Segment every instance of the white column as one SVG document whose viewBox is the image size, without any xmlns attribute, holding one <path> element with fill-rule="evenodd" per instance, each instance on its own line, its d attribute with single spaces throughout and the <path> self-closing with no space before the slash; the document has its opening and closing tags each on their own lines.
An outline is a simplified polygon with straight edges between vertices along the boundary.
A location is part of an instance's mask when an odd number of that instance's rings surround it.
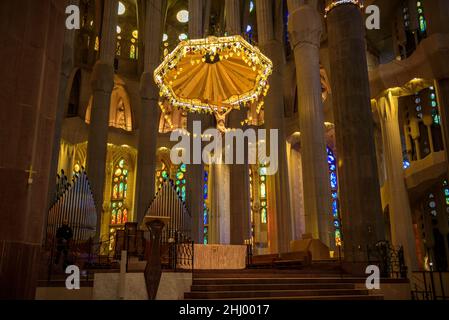
<svg viewBox="0 0 449 320">
<path fill-rule="evenodd" d="M 410 271 L 417 270 L 418 266 L 416 255 L 415 239 L 414 234 L 412 218 L 407 189 L 405 183 L 404 177 L 402 148 L 399 125 L 398 114 L 398 98 L 389 92 L 387 96 L 380 98 L 378 105 L 380 115 L 387 173 L 387 181 L 389 193 L 390 207 L 390 217 L 392 241 L 393 245 L 398 246 L 403 246 L 406 264 Z"/>
<path fill-rule="evenodd" d="M 304 197 L 304 204 L 306 219 L 306 233 L 310 233 L 315 239 L 320 239 L 327 247 L 331 245 L 332 220 L 331 215 L 331 199 L 328 170 L 326 158 L 326 147 L 325 132 L 320 71 L 319 52 L 322 29 L 321 17 L 316 10 L 308 5 L 303 5 L 289 14 L 289 31 L 291 44 L 294 51 L 295 57 L 299 103 L 299 119 L 301 134 L 301 151 Z"/>
</svg>

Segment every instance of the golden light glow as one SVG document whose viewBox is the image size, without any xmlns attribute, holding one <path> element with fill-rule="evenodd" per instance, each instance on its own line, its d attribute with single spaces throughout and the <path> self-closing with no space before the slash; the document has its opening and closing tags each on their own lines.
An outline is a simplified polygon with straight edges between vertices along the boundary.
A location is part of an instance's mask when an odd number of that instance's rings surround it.
<svg viewBox="0 0 449 320">
<path fill-rule="evenodd" d="M 136 39 L 138 39 L 138 30 L 134 30 L 132 33 L 132 36 Z"/>
<path fill-rule="evenodd" d="M 264 106 L 263 98 L 269 90 L 268 78 L 272 72 L 272 62 L 255 47 L 251 45 L 240 36 L 218 38 L 212 37 L 181 42 L 171 54 L 167 55 L 164 61 L 155 71 L 154 75 L 155 81 L 160 89 L 160 97 L 166 102 L 160 104 L 163 113 L 164 103 L 168 103 L 174 107 L 193 112 L 205 112 L 210 113 L 223 107 L 239 109 L 242 104 L 251 103 L 256 104 L 259 112 Z"/>
<path fill-rule="evenodd" d="M 359 8 L 363 8 L 364 7 L 363 3 L 359 0 L 333 0 L 325 9 L 325 17 L 327 16 L 329 12 L 333 10 L 336 7 L 345 4 L 352 4 L 358 6 Z"/>
</svg>

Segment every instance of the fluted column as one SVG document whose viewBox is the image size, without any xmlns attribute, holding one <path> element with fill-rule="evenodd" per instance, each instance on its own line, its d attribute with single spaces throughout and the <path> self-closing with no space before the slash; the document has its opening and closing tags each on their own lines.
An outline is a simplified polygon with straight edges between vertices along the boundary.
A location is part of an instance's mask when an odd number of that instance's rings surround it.
<svg viewBox="0 0 449 320">
<path fill-rule="evenodd" d="M 141 222 L 149 205 L 155 194 L 155 180 L 157 141 L 160 113 L 160 109 L 158 105 L 158 101 L 159 97 L 158 90 L 153 78 L 153 74 L 159 63 L 160 59 L 160 52 L 162 37 L 162 24 L 163 0 L 146 0 L 145 25 L 145 29 L 143 33 L 144 55 L 144 73 L 142 74 L 140 87 L 141 107 L 142 106 L 139 130 L 139 137 L 137 167 L 136 186 L 137 222 Z"/>
<path fill-rule="evenodd" d="M 245 240 L 250 239 L 251 235 L 250 199 L 249 190 L 249 166 L 247 161 L 243 164 L 233 164 L 229 166 L 230 176 L 230 238 L 231 244 L 244 244 Z M 226 32 L 230 35 L 237 35 L 241 33 L 240 10 L 240 0 L 225 0 L 225 12 Z M 241 109 L 232 111 L 229 116 L 229 128 L 240 128 L 244 129 L 241 124 L 246 118 L 247 109 L 243 107 Z M 234 146 L 234 155 L 236 154 L 235 145 Z M 247 154 L 247 148 L 244 153 Z"/>
<path fill-rule="evenodd" d="M 268 177 L 269 192 L 268 211 L 275 214 L 271 216 L 276 221 L 269 221 L 271 252 L 287 252 L 289 249 L 289 244 L 292 239 L 289 191 L 288 167 L 286 151 L 286 143 L 284 117 L 283 84 L 281 70 L 284 63 L 283 50 L 282 42 L 274 37 L 273 18 L 273 4 L 271 0 L 258 0 L 256 6 L 258 30 L 258 39 L 261 50 L 273 61 L 274 67 L 273 73 L 269 80 L 271 88 L 265 100 L 265 129 L 277 129 L 278 133 L 279 171 L 274 175 Z"/>
<path fill-rule="evenodd" d="M 186 185 L 186 204 L 192 216 L 192 239 L 197 243 L 203 243 L 204 229 L 203 217 L 204 201 L 203 197 L 204 173 L 204 164 L 191 164 L 187 166 Z M 203 18 L 203 0 L 189 0 L 189 39 L 195 39 L 202 38 L 203 32 L 203 26 L 202 22 Z M 205 115 L 189 113 L 187 119 L 187 130 L 192 133 L 193 129 L 193 122 L 197 121 L 201 122 L 203 132 L 209 125 L 209 117 Z M 193 134 L 190 135 L 191 139 L 193 139 Z"/>
<path fill-rule="evenodd" d="M 383 141 L 387 179 L 389 195 L 390 220 L 392 241 L 393 245 L 398 246 L 403 246 L 406 264 L 410 271 L 417 270 L 418 267 L 412 217 L 407 190 L 404 179 L 403 160 L 402 147 L 398 115 L 399 110 L 398 103 L 398 97 L 394 96 L 391 91 L 384 97 L 380 98 L 378 105 Z"/>
<path fill-rule="evenodd" d="M 373 128 L 366 54 L 365 25 L 360 8 L 350 3 L 344 3 L 337 6 L 328 13 L 327 19 L 331 77 L 335 126 L 339 160 L 338 165 L 338 171 L 340 182 L 340 192 L 339 196 L 343 227 L 344 254 L 347 261 L 362 261 L 366 260 L 367 245 L 372 245 L 385 238 L 380 197 L 380 190 L 374 142 Z"/>
<path fill-rule="evenodd" d="M 301 152 L 304 195 L 304 204 L 306 224 L 306 233 L 310 233 L 316 239 L 320 239 L 326 246 L 331 246 L 331 235 L 332 230 L 331 217 L 331 195 L 330 191 L 326 147 L 320 68 L 319 52 L 322 29 L 321 17 L 316 10 L 308 5 L 302 5 L 294 11 L 290 11 L 289 24 L 290 41 L 294 51 L 297 77 L 299 112 L 299 119 L 301 135 Z"/>
<path fill-rule="evenodd" d="M 241 27 L 240 4 L 241 0 L 225 0 L 225 14 L 226 32 L 227 32 L 229 36 L 234 35 L 240 35 L 241 33 Z"/>
<path fill-rule="evenodd" d="M 105 170 L 107 149 L 109 116 L 111 95 L 114 84 L 114 69 L 113 65 L 114 61 L 116 46 L 116 32 L 118 9 L 118 0 L 104 0 L 104 6 L 102 28 L 102 33 L 100 45 L 100 58 L 96 63 L 93 69 L 91 83 L 93 95 L 91 118 L 89 127 L 87 153 L 87 171 L 95 201 L 97 212 L 97 233 L 100 229 L 103 210 L 103 194 L 105 182 Z"/>
<path fill-rule="evenodd" d="M 198 39 L 203 37 L 203 27 L 204 29 L 203 22 L 203 0 L 189 0 L 189 35 L 189 39 Z"/>
</svg>

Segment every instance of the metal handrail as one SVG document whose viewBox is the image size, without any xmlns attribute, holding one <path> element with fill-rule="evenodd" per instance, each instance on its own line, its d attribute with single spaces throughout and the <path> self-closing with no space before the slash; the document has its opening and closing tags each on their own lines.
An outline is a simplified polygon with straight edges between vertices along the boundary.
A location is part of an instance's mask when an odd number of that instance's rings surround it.
<svg viewBox="0 0 449 320">
<path fill-rule="evenodd" d="M 449 287 L 449 272 L 443 271 L 412 271 L 412 283 L 413 287 L 412 292 L 412 298 L 415 300 L 449 300 L 449 297 L 446 292 L 445 288 L 444 275 L 447 275 L 446 279 L 447 279 L 446 287 Z M 417 275 L 422 276 L 422 279 L 417 277 Z"/>
</svg>

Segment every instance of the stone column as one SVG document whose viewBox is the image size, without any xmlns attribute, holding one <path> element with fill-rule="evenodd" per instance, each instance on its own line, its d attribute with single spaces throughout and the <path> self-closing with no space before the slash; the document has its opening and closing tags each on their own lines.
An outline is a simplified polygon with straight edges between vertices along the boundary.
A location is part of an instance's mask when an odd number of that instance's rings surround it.
<svg viewBox="0 0 449 320">
<path fill-rule="evenodd" d="M 204 30 L 202 29 L 204 28 L 203 23 L 203 0 L 188 0 L 189 8 L 189 39 L 198 39 L 202 38 Z"/>
<path fill-rule="evenodd" d="M 87 153 L 87 163 L 86 168 L 92 189 L 97 211 L 97 231 L 99 234 L 103 210 L 103 196 L 105 181 L 105 170 L 107 150 L 109 116 L 110 110 L 110 101 L 114 83 L 114 60 L 116 48 L 116 32 L 118 9 L 118 0 L 105 0 L 104 5 L 102 32 L 100 44 L 100 57 L 93 69 L 91 82 L 93 95 L 91 118 L 89 127 Z"/>
<path fill-rule="evenodd" d="M 331 195 L 330 191 L 327 158 L 321 82 L 319 52 L 322 29 L 321 17 L 316 10 L 308 5 L 304 5 L 289 13 L 289 28 L 290 40 L 295 56 L 299 104 L 299 119 L 301 134 L 301 152 L 303 179 L 305 216 L 306 220 L 306 233 L 310 233 L 314 238 L 319 239 L 327 246 L 331 246 L 330 235 L 332 231 Z"/>
<path fill-rule="evenodd" d="M 449 33 L 449 25 L 447 21 L 449 14 L 449 8 L 447 0 L 434 0 L 430 1 L 424 1 L 423 5 L 424 7 L 424 15 L 425 15 L 428 27 L 428 36 L 435 34 L 442 33 Z"/>
<path fill-rule="evenodd" d="M 158 105 L 159 92 L 153 78 L 154 71 L 158 66 L 160 59 L 160 53 L 162 37 L 162 22 L 163 0 L 146 0 L 145 29 L 143 33 L 144 55 L 144 72 L 141 78 L 140 92 L 141 100 L 141 115 L 139 127 L 139 137 L 137 167 L 136 184 L 136 202 L 137 222 L 142 221 L 148 207 L 155 194 L 155 178 L 156 164 L 157 142 L 160 114 L 160 109 Z"/>
<path fill-rule="evenodd" d="M 41 258 L 41 249 L 46 216 L 48 212 L 47 200 L 50 166 L 58 101 L 58 92 L 63 49 L 67 1 L 52 0 L 40 1 L 0 1 L 0 9 L 4 26 L 0 31 L 0 35 L 4 42 L 1 51 L 9 54 L 0 63 L 0 94 L 2 98 L 0 109 L 1 128 L 0 143 L 0 192 L 2 200 L 0 204 L 0 257 L 0 299 L 34 299 Z"/>
<path fill-rule="evenodd" d="M 275 221 L 269 221 L 270 231 L 271 252 L 287 252 L 289 249 L 289 244 L 292 239 L 290 210 L 288 168 L 286 150 L 286 143 L 284 117 L 283 84 L 281 70 L 284 63 L 283 50 L 282 42 L 274 37 L 273 18 L 273 8 L 271 0 L 258 0 L 256 8 L 258 28 L 258 39 L 261 50 L 273 61 L 274 67 L 273 73 L 269 80 L 271 88 L 265 100 L 265 128 L 269 130 L 274 129 L 278 130 L 279 171 L 273 176 L 268 176 L 268 186 L 269 200 L 272 199 L 271 204 L 268 200 L 268 210 L 275 214 Z"/>
<path fill-rule="evenodd" d="M 54 198 L 56 183 L 56 178 L 58 167 L 58 161 L 60 150 L 60 145 L 62 126 L 68 107 L 68 96 L 69 98 L 71 88 L 68 88 L 69 83 L 69 79 L 74 68 L 74 46 L 76 30 L 66 30 L 64 37 L 63 52 L 61 70 L 59 83 L 58 104 L 56 111 L 55 127 L 54 142 L 50 167 L 49 184 L 47 200 L 48 202 L 48 207 L 50 207 Z M 70 2 L 74 5 L 79 5 L 79 0 Z M 66 171 L 68 174 L 70 171 Z"/>
<path fill-rule="evenodd" d="M 230 176 L 230 238 L 231 244 L 241 245 L 246 240 L 250 239 L 251 235 L 250 199 L 249 182 L 249 166 L 247 161 L 243 164 L 234 164 L 229 166 Z M 229 35 L 241 35 L 240 8 L 240 0 L 225 0 L 225 7 L 226 31 Z M 228 127 L 236 129 L 238 128 L 247 129 L 242 127 L 241 123 L 247 118 L 247 109 L 243 107 L 239 110 L 232 111 L 229 116 L 229 123 Z M 234 146 L 234 155 L 236 155 L 235 144 Z M 248 150 L 245 148 L 245 156 Z"/>
<path fill-rule="evenodd" d="M 190 164 L 187 166 L 186 185 L 186 201 L 187 207 L 192 216 L 192 239 L 197 243 L 203 243 L 203 231 L 204 225 L 203 217 L 204 201 L 203 197 L 204 173 L 204 164 Z M 202 11 L 203 0 L 189 0 L 189 39 L 197 39 L 202 38 L 203 32 L 202 16 L 203 9 Z M 193 121 L 200 121 L 202 126 L 203 131 L 209 126 L 209 117 L 205 115 L 189 113 L 187 121 L 187 130 L 192 133 L 193 129 Z M 191 139 L 193 139 L 193 135 L 191 135 Z"/>
<path fill-rule="evenodd" d="M 395 246 L 403 246 L 405 261 L 410 271 L 417 270 L 418 267 L 412 217 L 407 190 L 404 177 L 402 147 L 398 115 L 399 110 L 398 103 L 398 98 L 389 91 L 387 96 L 380 98 L 378 106 L 382 131 L 385 160 L 387 175 L 387 180 L 390 203 L 389 201 L 392 244 Z"/>
<path fill-rule="evenodd" d="M 226 32 L 227 32 L 229 36 L 236 35 L 240 35 L 241 33 L 241 26 L 240 5 L 241 1 L 239 0 L 225 0 L 225 14 Z"/>
<path fill-rule="evenodd" d="M 342 215 L 344 251 L 345 261 L 365 261 L 367 246 L 372 245 L 385 238 L 381 206 L 379 183 L 373 132 L 373 123 L 370 100 L 370 92 L 367 65 L 364 23 L 360 8 L 350 3 L 342 3 L 329 12 L 327 17 L 331 78 L 336 136 L 338 152 L 338 171 L 340 182 L 340 206 Z"/>
</svg>

